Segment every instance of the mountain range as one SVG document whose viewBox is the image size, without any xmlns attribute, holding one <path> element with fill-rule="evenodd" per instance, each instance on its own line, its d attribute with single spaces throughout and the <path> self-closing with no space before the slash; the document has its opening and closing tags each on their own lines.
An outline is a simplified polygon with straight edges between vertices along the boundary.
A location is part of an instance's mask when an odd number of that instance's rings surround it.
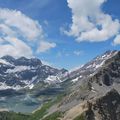
<svg viewBox="0 0 120 120">
<path fill-rule="evenodd" d="M 12 89 L 19 90 L 25 88 L 32 89 L 34 86 L 35 85 L 41 82 L 52 83 L 53 80 L 49 79 L 51 78 L 55 80 L 53 81 L 56 82 L 60 82 L 57 80 L 54 79 L 58 79 L 55 77 L 58 76 L 59 76 L 68 71 L 64 69 L 62 69 L 60 70 L 49 66 L 47 65 L 42 64 L 42 63 L 39 59 L 35 58 L 28 59 L 28 58 L 23 57 L 16 59 L 11 56 L 9 56 L 8 55 L 0 58 L 0 90 L 7 89 Z"/>
<path fill-rule="evenodd" d="M 12 91 L 11 94 L 18 96 L 22 94 L 26 95 L 30 97 L 30 95 L 35 96 L 32 98 L 36 98 L 46 104 L 42 106 L 31 115 L 28 118 L 28 120 L 120 120 L 120 51 L 113 50 L 115 51 L 107 51 L 101 55 L 98 56 L 84 65 L 72 71 L 69 71 L 65 69 L 60 70 L 43 64 L 39 59 L 35 58 L 30 59 L 23 57 L 16 59 L 10 56 L 5 56 L 0 58 L 0 89 L 1 97 L 6 97 L 8 94 L 4 95 L 5 91 Z M 27 102 L 32 100 L 27 97 Z M 17 92 L 17 94 L 14 93 Z"/>
</svg>

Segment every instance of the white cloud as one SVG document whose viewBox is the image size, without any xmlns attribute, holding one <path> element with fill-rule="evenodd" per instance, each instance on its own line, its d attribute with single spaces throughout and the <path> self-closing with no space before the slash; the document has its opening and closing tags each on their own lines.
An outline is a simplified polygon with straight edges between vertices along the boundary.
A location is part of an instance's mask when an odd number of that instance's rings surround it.
<svg viewBox="0 0 120 120">
<path fill-rule="evenodd" d="M 70 27 L 69 31 L 64 31 L 64 33 L 70 36 L 74 36 L 78 42 L 85 41 L 96 42 L 105 41 L 118 34 L 120 30 L 120 23 L 118 19 L 112 19 L 112 17 L 108 14 L 104 13 L 101 8 L 102 8 L 101 6 L 108 0 L 67 0 L 69 8 L 71 8 L 72 12 L 72 23 Z"/>
<path fill-rule="evenodd" d="M 113 45 L 117 45 L 120 44 L 120 34 L 116 36 L 114 40 Z"/>
<path fill-rule="evenodd" d="M 14 36 L 15 34 L 15 33 L 10 27 L 3 23 L 0 23 L 0 32 L 4 35 Z M 0 20 L 1 20 L 1 19 L 0 18 Z"/>
<path fill-rule="evenodd" d="M 55 43 L 51 43 L 46 41 L 41 41 L 39 45 L 39 47 L 37 51 L 38 52 L 43 53 L 41 52 L 45 52 L 51 49 L 51 48 L 55 48 L 56 46 L 56 44 Z"/>
<path fill-rule="evenodd" d="M 37 21 L 33 20 L 19 11 L 6 9 L 0 9 L 0 20 L 5 22 L 3 22 L 4 24 L 4 28 L 9 30 L 9 32 L 11 28 L 14 28 L 16 30 L 18 30 L 19 34 L 23 36 L 27 39 L 29 40 L 33 40 L 40 36 L 41 37 L 42 37 L 43 31 L 41 26 Z M 13 29 L 11 30 L 13 31 Z"/>
<path fill-rule="evenodd" d="M 32 54 L 32 49 L 26 44 L 22 41 L 16 38 L 12 38 L 8 37 L 3 40 L 7 42 L 10 44 L 0 45 L 0 56 L 9 55 L 11 55 L 15 57 L 25 56 L 28 57 L 32 57 L 33 53 Z"/>
<path fill-rule="evenodd" d="M 84 52 L 80 51 L 74 51 L 73 53 L 78 56 L 79 56 Z"/>
<path fill-rule="evenodd" d="M 38 44 L 42 41 L 45 40 L 45 33 L 44 33 L 41 25 L 36 21 L 25 15 L 19 11 L 7 9 L 4 9 L 0 8 L 0 49 L 1 51 L 0 56 L 6 55 L 7 54 L 11 55 L 15 57 L 26 56 L 24 57 L 29 57 L 33 56 L 34 52 L 36 53 L 32 48 L 33 46 L 37 48 L 33 48 L 35 49 L 38 49 L 36 44 Z M 44 51 L 54 47 L 56 45 L 46 42 L 45 41 L 44 44 L 45 48 L 47 46 L 49 47 L 47 48 L 44 49 Z M 40 50 L 38 53 L 41 52 Z M 45 47 L 45 43 L 46 43 L 46 45 Z M 42 49 L 44 48 L 40 48 Z"/>
</svg>

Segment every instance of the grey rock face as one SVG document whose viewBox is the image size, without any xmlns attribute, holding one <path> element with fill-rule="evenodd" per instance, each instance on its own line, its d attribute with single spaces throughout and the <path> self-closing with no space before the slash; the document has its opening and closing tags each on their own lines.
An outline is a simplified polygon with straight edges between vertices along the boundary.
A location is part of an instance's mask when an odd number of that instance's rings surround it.
<svg viewBox="0 0 120 120">
<path fill-rule="evenodd" d="M 70 73 L 69 72 L 69 77 L 67 81 L 63 82 L 64 86 L 66 84 L 67 87 L 69 87 L 69 92 L 70 90 L 69 97 L 66 97 L 66 99 L 62 102 L 66 104 L 64 101 L 67 101 L 68 104 L 69 102 L 74 100 L 81 101 L 87 99 L 89 99 L 93 97 L 102 95 L 107 92 L 111 89 L 114 88 L 118 90 L 120 92 L 120 56 L 120 52 L 118 51 L 108 51 L 101 55 L 95 58 L 90 62 L 86 64 L 82 67 Z M 72 81 L 75 79 L 77 79 L 77 81 L 75 82 Z"/>
<path fill-rule="evenodd" d="M 84 112 L 84 114 L 85 120 L 120 120 L 120 96 L 117 91 L 113 89 L 104 96 L 95 100 L 88 102 L 89 105 L 87 106 L 89 106 L 87 111 Z"/>
<path fill-rule="evenodd" d="M 78 117 L 76 115 L 76 114 L 80 110 L 76 107 L 78 106 L 86 101 L 88 101 L 86 106 L 88 110 L 84 112 L 84 108 L 82 114 L 84 118 L 84 120 L 120 120 L 120 94 L 119 96 L 120 90 L 120 51 L 108 51 L 105 53 L 95 58 L 91 61 L 80 68 L 71 72 L 68 76 L 68 80 L 64 82 L 69 88 L 68 90 L 67 88 L 67 95 L 60 101 L 59 106 L 58 106 L 60 110 L 64 112 L 67 111 L 66 115 L 64 120 L 67 118 L 71 118 L 72 111 L 76 111 L 76 113 L 74 113 L 75 117 L 72 118 Z"/>
</svg>

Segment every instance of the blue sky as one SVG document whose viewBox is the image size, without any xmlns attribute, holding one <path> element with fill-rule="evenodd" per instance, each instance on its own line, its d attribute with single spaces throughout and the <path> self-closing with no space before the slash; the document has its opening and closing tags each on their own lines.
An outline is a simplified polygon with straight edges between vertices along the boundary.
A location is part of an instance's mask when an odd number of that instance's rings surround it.
<svg viewBox="0 0 120 120">
<path fill-rule="evenodd" d="M 0 0 L 0 33 L 1 31 L 0 38 L 1 36 L 0 43 L 0 49 L 2 50 L 0 56 L 7 54 L 13 55 L 15 57 L 25 56 L 28 57 L 34 57 L 34 56 L 39 58 L 46 63 L 50 64 L 53 66 L 60 68 L 64 68 L 71 69 L 79 66 L 85 63 L 93 58 L 97 55 L 101 54 L 107 50 L 115 50 L 115 49 L 119 50 L 120 46 L 120 11 L 120 0 L 90 0 L 75 0 L 16 0 Z"/>
</svg>

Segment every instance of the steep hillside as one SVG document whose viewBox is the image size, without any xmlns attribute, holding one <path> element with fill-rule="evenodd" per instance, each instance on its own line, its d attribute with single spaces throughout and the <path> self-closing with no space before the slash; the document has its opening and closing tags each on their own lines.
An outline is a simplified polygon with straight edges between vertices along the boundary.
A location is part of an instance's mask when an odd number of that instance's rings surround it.
<svg viewBox="0 0 120 120">
<path fill-rule="evenodd" d="M 84 109 L 80 106 L 87 105 L 88 107 L 88 103 L 92 101 L 98 101 L 105 98 L 103 96 L 105 96 L 106 99 L 104 102 L 99 104 L 103 104 L 108 104 L 108 106 L 103 106 L 104 108 L 109 106 L 113 101 L 117 101 L 117 109 L 116 106 L 112 106 L 111 108 L 105 108 L 107 109 L 106 111 L 102 111 L 101 115 L 106 115 L 108 112 L 108 116 L 112 115 L 112 112 L 114 111 L 109 112 L 112 107 L 119 113 L 120 111 L 119 106 L 120 96 L 119 98 L 120 88 L 120 52 L 118 51 L 108 51 L 103 54 L 95 58 L 90 62 L 86 64 L 82 67 L 70 73 L 66 81 L 62 82 L 66 84 L 65 86 L 68 86 L 66 96 L 58 103 L 52 107 L 48 110 L 48 117 L 51 113 L 51 115 L 58 111 L 62 113 L 66 113 L 63 116 L 64 119 L 62 120 L 72 120 L 76 117 L 83 113 L 87 110 L 85 106 L 85 109 Z M 85 120 L 120 120 L 117 118 L 118 114 L 116 115 L 116 119 L 110 118 L 111 117 L 106 118 L 102 116 L 104 118 L 94 118 L 88 119 L 86 118 Z M 98 110 L 103 110 L 103 108 L 100 108 L 102 107 L 98 105 L 97 111 Z M 84 120 L 84 119 L 78 117 L 78 120 L 80 119 Z M 94 114 L 92 113 L 96 111 L 91 111 L 93 112 L 89 114 Z M 106 98 L 108 96 L 109 100 L 107 98 Z M 116 89 L 114 90 L 111 89 Z M 108 91 L 113 91 L 111 92 Z M 89 110 L 88 113 L 90 112 Z M 96 114 L 98 113 L 93 113 Z"/>
<path fill-rule="evenodd" d="M 99 98 L 95 98 L 88 101 L 84 101 L 84 102 L 78 105 L 73 107 L 73 108 L 66 112 L 63 118 L 60 119 L 63 120 L 119 120 L 120 118 L 120 96 L 117 91 L 113 89 L 114 90 L 109 91 L 108 93 L 104 95 Z"/>
</svg>

